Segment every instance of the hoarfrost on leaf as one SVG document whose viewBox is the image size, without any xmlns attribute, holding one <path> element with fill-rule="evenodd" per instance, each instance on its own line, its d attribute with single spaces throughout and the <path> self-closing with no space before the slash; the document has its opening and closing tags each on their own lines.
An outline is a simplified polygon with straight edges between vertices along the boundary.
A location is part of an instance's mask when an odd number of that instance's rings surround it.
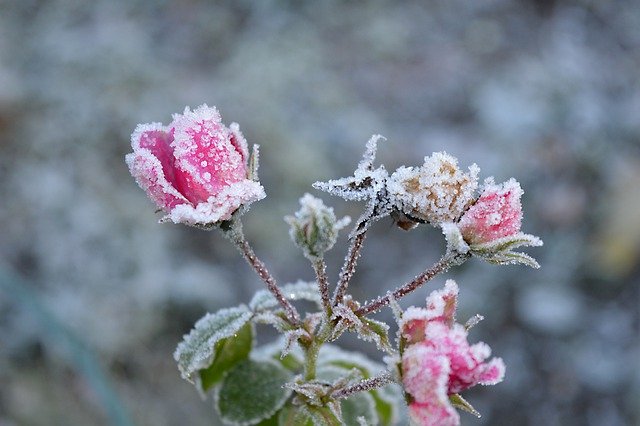
<svg viewBox="0 0 640 426">
<path fill-rule="evenodd" d="M 190 382 L 195 383 L 194 373 L 209 367 L 214 360 L 216 343 L 235 334 L 250 320 L 252 313 L 244 304 L 238 307 L 223 309 L 215 313 L 210 313 L 199 319 L 189 334 L 184 336 L 182 341 L 178 346 L 174 354 L 174 358 L 177 363 L 182 377 Z"/>
<path fill-rule="evenodd" d="M 321 299 L 317 289 L 317 284 L 314 282 L 307 282 L 299 280 L 295 283 L 286 284 L 282 286 L 282 292 L 287 299 L 292 301 L 301 300 L 309 301 L 315 303 L 320 309 L 322 305 Z M 249 304 L 249 308 L 254 312 L 260 312 L 276 308 L 280 306 L 275 297 L 267 290 L 259 290 L 254 295 Z"/>
</svg>

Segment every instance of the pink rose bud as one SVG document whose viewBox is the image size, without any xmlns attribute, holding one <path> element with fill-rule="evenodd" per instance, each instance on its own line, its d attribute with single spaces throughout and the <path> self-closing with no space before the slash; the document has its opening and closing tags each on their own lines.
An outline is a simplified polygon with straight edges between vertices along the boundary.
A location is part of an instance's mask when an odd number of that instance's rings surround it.
<svg viewBox="0 0 640 426">
<path fill-rule="evenodd" d="M 459 223 L 460 230 L 466 242 L 470 244 L 484 244 L 505 237 L 516 235 L 520 232 L 522 217 L 522 208 L 520 200 L 523 193 L 519 183 L 513 178 L 506 182 L 496 186 L 491 180 L 486 183 L 483 191 L 477 202 L 468 209 L 462 217 Z"/>
<path fill-rule="evenodd" d="M 247 144 L 237 124 L 233 123 L 227 128 L 223 123 L 217 110 L 204 104 L 192 111 L 187 106 L 183 114 L 174 114 L 172 122 L 167 126 L 157 123 L 138 125 L 131 137 L 133 152 L 126 156 L 127 165 L 139 185 L 166 215 L 163 219 L 191 225 L 210 225 L 223 220 L 228 220 L 238 208 L 265 197 L 264 189 L 259 183 L 249 179 L 248 161 L 249 157 Z"/>
</svg>

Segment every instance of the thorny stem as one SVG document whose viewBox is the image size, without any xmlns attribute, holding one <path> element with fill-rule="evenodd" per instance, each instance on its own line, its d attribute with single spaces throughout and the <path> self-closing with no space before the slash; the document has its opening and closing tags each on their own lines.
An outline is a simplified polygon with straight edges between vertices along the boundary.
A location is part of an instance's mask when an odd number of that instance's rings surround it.
<svg viewBox="0 0 640 426">
<path fill-rule="evenodd" d="M 233 242 L 240 251 L 245 259 L 254 270 L 260 278 L 266 285 L 268 289 L 276 299 L 285 311 L 288 322 L 295 327 L 300 323 L 300 316 L 296 309 L 286 298 L 277 284 L 275 279 L 270 273 L 265 264 L 259 259 L 246 239 L 242 231 L 242 225 L 239 219 L 232 219 L 230 226 L 226 228 L 221 227 L 223 234 Z"/>
<path fill-rule="evenodd" d="M 352 240 L 339 277 L 339 281 L 333 296 L 333 304 L 334 306 L 342 302 L 350 280 L 354 273 L 355 269 L 366 234 L 367 217 L 358 223 L 354 229 L 357 233 Z"/>
<path fill-rule="evenodd" d="M 456 252 L 448 252 L 435 264 L 431 268 L 427 269 L 412 280 L 396 290 L 389 295 L 381 296 L 358 309 L 355 314 L 359 316 L 365 315 L 377 311 L 390 303 L 391 298 L 397 300 L 420 287 L 425 283 L 429 281 L 438 274 L 445 272 L 452 266 L 461 264 L 471 256 L 468 254 L 463 254 Z"/>
<path fill-rule="evenodd" d="M 331 396 L 336 399 L 345 398 L 355 393 L 373 390 L 386 385 L 394 381 L 393 380 L 392 375 L 388 372 L 387 372 L 375 377 L 363 380 L 358 383 L 351 386 L 345 388 L 339 389 L 332 393 Z"/>
<path fill-rule="evenodd" d="M 329 287 L 328 278 L 326 272 L 326 264 L 324 259 L 320 258 L 312 262 L 316 275 L 323 307 L 328 318 L 332 317 L 331 316 L 332 310 L 330 298 L 329 293 Z"/>
</svg>

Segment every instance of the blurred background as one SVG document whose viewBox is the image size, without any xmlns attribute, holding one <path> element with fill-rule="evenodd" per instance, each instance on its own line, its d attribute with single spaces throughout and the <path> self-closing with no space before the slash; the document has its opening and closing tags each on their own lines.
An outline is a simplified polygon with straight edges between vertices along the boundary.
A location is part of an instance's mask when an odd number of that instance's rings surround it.
<svg viewBox="0 0 640 426">
<path fill-rule="evenodd" d="M 155 208 L 129 174 L 122 157 L 130 150 L 130 133 L 138 122 L 170 121 L 172 113 L 204 103 L 218 106 L 226 123 L 238 121 L 249 143 L 261 143 L 261 178 L 268 195 L 245 216 L 247 236 L 281 283 L 314 277 L 311 270 L 289 240 L 283 216 L 298 209 L 298 199 L 306 190 L 320 196 L 340 214 L 357 217 L 363 207 L 313 192 L 312 182 L 351 174 L 371 133 L 386 135 L 377 157 L 391 170 L 401 165 L 419 165 L 426 154 L 443 150 L 458 157 L 463 168 L 478 162 L 483 177 L 518 178 L 525 190 L 523 231 L 541 236 L 546 246 L 529 250 L 543 268 L 495 267 L 474 259 L 403 301 L 403 305 L 422 304 L 429 291 L 453 276 L 461 286 L 460 320 L 481 312 L 487 319 L 470 336 L 470 341 L 485 340 L 507 363 L 507 377 L 501 385 L 464 394 L 484 416 L 479 420 L 462 413 L 464 425 L 640 425 L 640 7 L 635 0 L 339 1 L 266 1 L 0 0 L 0 263 L 0 425 L 217 425 L 210 400 L 203 402 L 191 385 L 181 379 L 171 355 L 177 343 L 203 313 L 247 301 L 261 285 L 234 249 L 218 233 L 159 223 Z M 406 281 L 437 260 L 445 245 L 439 231 L 425 226 L 406 234 L 388 220 L 377 223 L 368 237 L 352 289 L 359 299 L 371 298 Z M 327 257 L 334 280 L 347 245 L 345 236 Z M 346 338 L 339 343 L 350 349 L 363 346 Z M 260 342 L 274 335 L 266 327 L 260 330 Z M 374 359 L 380 359 L 371 345 L 364 346 Z"/>
</svg>

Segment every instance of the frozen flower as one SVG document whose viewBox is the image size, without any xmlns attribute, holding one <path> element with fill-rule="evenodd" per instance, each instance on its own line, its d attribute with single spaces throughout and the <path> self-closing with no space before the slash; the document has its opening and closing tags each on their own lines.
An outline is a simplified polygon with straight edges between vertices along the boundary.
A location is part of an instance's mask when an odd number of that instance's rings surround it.
<svg viewBox="0 0 640 426">
<path fill-rule="evenodd" d="M 443 289 L 433 291 L 426 300 L 426 308 L 410 307 L 403 313 L 399 326 L 403 337 L 408 343 L 416 343 L 425 339 L 425 331 L 427 322 L 432 321 L 440 321 L 450 326 L 454 324 L 459 288 L 454 280 L 447 280 Z"/>
<path fill-rule="evenodd" d="M 466 242 L 470 244 L 480 244 L 490 242 L 497 239 L 517 234 L 520 230 L 522 219 L 522 206 L 520 200 L 523 193 L 519 183 L 513 178 L 508 181 L 499 185 L 494 184 L 491 179 L 487 182 L 481 195 L 475 204 L 468 209 L 459 222 L 459 228 Z"/>
<path fill-rule="evenodd" d="M 485 181 L 484 188 L 478 200 L 466 211 L 458 223 L 445 223 L 440 225 L 447 240 L 449 250 L 461 253 L 469 253 L 496 264 L 511 264 L 520 263 L 536 268 L 540 267 L 534 258 L 524 253 L 512 251 L 517 247 L 526 246 L 542 246 L 542 241 L 538 237 L 520 232 L 522 217 L 522 206 L 520 200 L 523 193 L 519 183 L 513 178 L 497 186 L 491 178 Z"/>
<path fill-rule="evenodd" d="M 497 384 L 503 379 L 505 368 L 503 361 L 499 358 L 488 359 L 491 353 L 489 346 L 481 342 L 471 345 L 467 341 L 468 334 L 465 327 L 453 320 L 458 289 L 454 281 L 448 281 L 444 289 L 432 292 L 428 299 L 426 308 L 410 308 L 404 313 L 400 326 L 403 338 L 407 344 L 401 359 L 402 383 L 409 400 L 410 417 L 414 425 L 459 425 L 459 416 L 455 408 L 462 400 L 458 393 L 478 384 L 487 385 Z M 467 404 L 464 408 L 473 411 L 472 407 Z"/>
<path fill-rule="evenodd" d="M 186 106 L 183 114 L 174 114 L 172 122 L 167 126 L 157 123 L 138 125 L 131 137 L 133 152 L 126 156 L 126 161 L 132 174 L 140 186 L 166 215 L 164 219 L 179 223 L 203 226 L 230 219 L 232 213 L 242 206 L 265 197 L 264 188 L 251 178 L 252 172 L 249 168 L 249 155 L 247 143 L 235 122 L 226 127 L 215 107 L 209 107 L 205 104 L 192 111 Z"/>
<path fill-rule="evenodd" d="M 325 206 L 321 199 L 314 197 L 307 193 L 299 200 L 301 207 L 293 216 L 286 216 L 285 220 L 290 226 L 290 235 L 295 244 L 303 250 L 305 256 L 310 259 L 313 260 L 323 257 L 323 253 L 331 249 L 337 240 L 338 232 L 350 223 L 350 217 L 344 217 L 338 221 L 332 208 Z"/>
<path fill-rule="evenodd" d="M 474 164 L 469 167 L 468 173 L 463 172 L 458 166 L 456 158 L 443 152 L 436 152 L 424 159 L 424 164 L 419 167 L 400 167 L 389 178 L 387 184 L 387 191 L 401 217 L 434 224 L 457 221 L 473 201 L 475 191 L 477 187 L 478 166 Z"/>
</svg>

